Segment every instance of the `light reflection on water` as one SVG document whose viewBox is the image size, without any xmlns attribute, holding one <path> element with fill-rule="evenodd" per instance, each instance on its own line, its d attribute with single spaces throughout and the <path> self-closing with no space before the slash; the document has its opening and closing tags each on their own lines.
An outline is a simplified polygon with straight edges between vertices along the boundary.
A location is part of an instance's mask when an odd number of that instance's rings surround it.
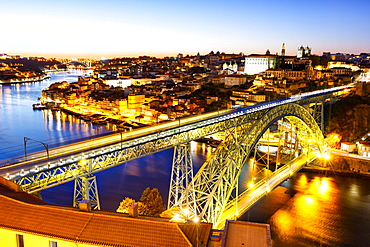
<svg viewBox="0 0 370 247">
<path fill-rule="evenodd" d="M 322 177 L 316 177 L 308 183 L 306 176 L 304 174 L 299 181 L 298 179 L 298 191 L 301 188 L 307 188 L 294 196 L 287 207 L 280 210 L 270 218 L 270 223 L 272 224 L 274 233 L 278 236 L 279 239 L 292 243 L 298 243 L 304 240 L 309 240 L 315 243 L 319 243 L 327 245 L 335 243 L 340 240 L 340 230 L 334 226 L 339 224 L 338 219 L 340 214 L 339 197 L 338 189 L 332 178 Z"/>
<path fill-rule="evenodd" d="M 32 109 L 32 104 L 38 103 L 38 99 L 41 95 L 42 90 L 46 88 L 52 83 L 64 81 L 73 82 L 77 81 L 77 77 L 85 75 L 86 71 L 78 70 L 74 70 L 69 73 L 65 72 L 52 73 L 50 79 L 38 82 L 6 85 L 0 85 L 0 160 L 10 159 L 19 156 L 24 155 L 24 150 L 23 141 L 24 137 L 30 138 L 37 141 L 33 142 L 27 142 L 27 153 L 43 150 L 43 146 L 39 142 L 47 143 L 51 148 L 59 143 L 91 136 L 92 135 L 110 132 L 111 131 L 103 126 L 98 128 L 72 116 L 69 116 L 61 112 L 46 110 L 41 111 Z"/>
<path fill-rule="evenodd" d="M 272 237 L 275 247 L 296 246 L 370 246 L 370 181 L 350 178 L 332 177 L 325 177 L 311 174 L 299 173 L 274 190 L 240 219 L 271 224 Z M 0 85 L 0 160 L 9 158 L 23 154 L 23 137 L 28 137 L 51 144 L 103 133 L 109 130 L 103 127 L 97 127 L 64 113 L 50 110 L 44 111 L 33 111 L 31 107 L 41 95 L 41 90 L 47 87 L 53 82 L 66 80 L 70 82 L 76 81 L 77 75 L 85 72 L 75 72 L 71 74 L 65 73 L 52 74 L 51 79 L 45 81 L 27 84 L 7 85 Z M 142 191 L 147 187 L 157 187 L 166 203 L 167 200 L 173 150 L 169 149 L 101 172 L 96 174 L 102 208 L 106 210 L 115 210 L 125 196 L 139 200 Z M 68 206 L 72 205 L 73 195 L 73 183 L 69 182 L 41 192 L 44 199 L 49 202 Z M 207 157 L 211 155 L 212 148 L 204 144 L 192 142 L 192 155 L 195 173 Z M 240 191 L 244 190 L 252 179 L 251 166 L 246 164 L 240 178 Z M 30 145 L 30 149 L 39 147 Z M 266 170 L 261 173 L 266 175 Z"/>
<path fill-rule="evenodd" d="M 273 191 L 247 213 L 242 216 L 240 220 L 250 221 L 270 224 L 274 247 L 303 246 L 370 246 L 370 184 L 370 180 L 361 180 L 343 177 L 328 177 L 307 173 L 298 173 Z M 146 187 L 158 188 L 166 204 L 167 202 L 168 191 L 172 160 L 173 150 L 170 149 L 97 173 L 97 180 L 102 209 L 115 211 L 123 197 L 129 197 L 139 200 L 142 192 Z M 43 198 L 48 202 L 70 206 L 73 198 L 73 182 L 42 191 Z M 212 150 L 201 143 L 191 142 L 193 163 L 196 171 L 203 162 L 210 155 Z M 250 166 L 246 165 L 242 173 L 239 181 L 251 179 Z M 240 182 L 240 192 L 244 184 Z"/>
<path fill-rule="evenodd" d="M 363 204 L 353 203 L 368 197 L 370 193 L 370 181 L 343 177 L 323 177 L 319 175 L 305 174 L 300 173 L 294 178 L 293 186 L 295 193 L 293 197 L 287 200 L 285 204 L 275 212 L 271 213 L 272 215 L 265 223 L 270 223 L 271 227 L 272 236 L 275 246 L 370 246 L 370 200 Z M 358 189 L 353 194 L 353 188 L 358 188 L 360 183 L 362 188 L 367 188 L 361 196 Z"/>
</svg>

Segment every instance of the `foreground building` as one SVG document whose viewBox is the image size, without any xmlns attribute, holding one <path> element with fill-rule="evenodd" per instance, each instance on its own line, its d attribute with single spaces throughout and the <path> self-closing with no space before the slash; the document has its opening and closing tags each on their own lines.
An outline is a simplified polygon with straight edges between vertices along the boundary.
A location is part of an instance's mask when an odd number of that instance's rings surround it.
<svg viewBox="0 0 370 247">
<path fill-rule="evenodd" d="M 167 219 L 146 217 L 130 217 L 121 213 L 102 211 L 91 211 L 87 203 L 80 203 L 80 208 L 58 206 L 49 204 L 33 196 L 21 191 L 18 186 L 0 176 L 0 247 L 85 247 L 108 246 L 122 247 L 133 246 L 165 246 L 188 247 L 192 246 L 207 247 L 235 246 L 234 243 L 248 243 L 248 246 L 271 246 L 270 232 L 269 225 L 263 224 L 254 224 L 250 225 L 246 221 L 235 224 L 229 220 L 224 231 L 219 231 L 214 234 L 210 223 L 181 223 L 171 222 Z M 238 238 L 234 238 L 230 231 L 234 233 L 243 234 Z M 249 236 L 254 233 L 252 238 Z"/>
<path fill-rule="evenodd" d="M 84 211 L 78 208 L 74 208 L 55 206 L 44 203 L 40 200 L 31 200 L 21 192 L 21 194 L 17 196 L 19 200 L 4 195 L 0 195 L 0 246 L 3 247 L 58 247 L 81 246 L 85 247 L 102 246 L 190 246 L 196 246 L 197 238 L 199 242 L 199 246 L 206 246 L 210 235 L 212 225 L 207 223 L 173 223 L 166 221 L 155 219 L 131 218 L 118 213 L 103 211 Z"/>
</svg>

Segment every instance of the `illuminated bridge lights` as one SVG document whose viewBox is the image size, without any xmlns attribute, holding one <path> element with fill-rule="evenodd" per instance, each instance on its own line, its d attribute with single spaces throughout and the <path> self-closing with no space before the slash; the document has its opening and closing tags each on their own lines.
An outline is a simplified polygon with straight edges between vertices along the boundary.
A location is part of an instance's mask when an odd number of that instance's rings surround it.
<svg viewBox="0 0 370 247">
<path fill-rule="evenodd" d="M 203 174 L 193 178 L 198 183 L 199 189 L 206 196 L 197 199 L 200 205 L 212 205 L 212 203 L 205 203 L 206 197 L 217 202 L 222 211 L 229 199 L 221 196 L 231 194 L 227 192 L 221 192 L 227 187 L 236 183 L 235 172 L 240 170 L 241 162 L 245 159 L 240 155 L 247 155 L 256 138 L 269 122 L 284 115 L 292 115 L 289 120 L 300 128 L 312 129 L 313 133 L 319 134 L 321 130 L 314 126 L 314 119 L 309 118 L 307 111 L 298 105 L 290 103 L 307 104 L 316 100 L 321 100 L 324 95 L 339 91 L 351 86 L 340 87 L 295 95 L 286 99 L 263 103 L 258 105 L 230 110 L 225 110 L 220 113 L 209 113 L 182 119 L 180 124 L 176 121 L 134 130 L 129 132 L 95 139 L 85 143 L 78 143 L 51 150 L 54 161 L 50 162 L 44 159 L 38 154 L 32 154 L 32 160 L 28 160 L 25 164 L 38 161 L 38 171 L 26 173 L 21 163 L 18 171 L 9 173 L 9 177 L 13 176 L 13 180 L 20 185 L 28 184 L 26 191 L 38 191 L 53 186 L 52 182 L 58 184 L 70 181 L 76 177 L 97 172 L 143 156 L 175 146 L 181 143 L 186 143 L 211 134 L 232 129 L 237 131 L 230 131 L 230 135 L 216 151 L 214 160 L 205 164 L 206 168 L 199 171 Z M 219 162 L 216 157 L 226 157 L 231 150 L 231 167 Z M 216 218 L 220 216 L 211 216 L 212 212 L 205 208 L 200 212 L 199 217 Z M 84 159 L 89 160 L 90 166 L 83 170 L 78 167 L 79 161 Z M 312 145 L 321 145 L 322 140 L 312 138 Z M 303 130 L 297 138 L 302 139 L 306 134 Z M 291 172 L 301 168 L 292 165 Z M 234 145 L 226 152 L 226 145 Z M 45 174 L 46 179 L 41 179 L 39 174 Z M 252 188 L 254 190 L 259 187 L 257 182 Z M 236 146 L 234 140 L 238 140 L 240 144 Z M 64 159 L 58 162 L 58 156 Z M 215 184 L 219 184 L 219 188 L 214 188 Z M 298 115 L 303 120 L 293 117 Z M 288 169 L 284 175 L 289 176 Z M 277 178 L 276 178 L 276 183 L 282 180 Z M 217 191 L 211 195 L 209 191 Z M 12 175 L 17 173 L 17 178 Z M 213 177 L 211 180 L 207 174 Z M 3 169 L 5 175 L 7 170 Z"/>
</svg>

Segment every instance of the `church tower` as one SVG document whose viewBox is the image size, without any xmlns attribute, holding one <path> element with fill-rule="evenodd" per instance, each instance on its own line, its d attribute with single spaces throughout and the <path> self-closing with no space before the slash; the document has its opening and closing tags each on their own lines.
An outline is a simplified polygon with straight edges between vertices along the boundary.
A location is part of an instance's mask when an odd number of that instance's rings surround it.
<svg viewBox="0 0 370 247">
<path fill-rule="evenodd" d="M 285 43 L 282 44 L 281 56 L 285 56 Z"/>
<path fill-rule="evenodd" d="M 302 46 L 298 48 L 297 58 L 308 57 L 311 55 L 311 48 L 307 47 L 309 46 L 305 47 Z"/>
</svg>

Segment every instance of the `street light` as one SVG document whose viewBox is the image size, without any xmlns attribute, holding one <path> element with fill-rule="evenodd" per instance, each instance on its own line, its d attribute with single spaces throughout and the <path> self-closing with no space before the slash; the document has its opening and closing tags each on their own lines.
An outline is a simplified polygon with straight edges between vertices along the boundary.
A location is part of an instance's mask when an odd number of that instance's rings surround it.
<svg viewBox="0 0 370 247">
<path fill-rule="evenodd" d="M 199 245 L 199 236 L 200 220 L 198 216 L 194 216 L 193 221 L 195 223 L 197 235 L 196 238 L 196 246 L 198 247 Z"/>
<path fill-rule="evenodd" d="M 44 143 L 40 141 L 35 140 L 27 137 L 24 137 L 24 148 L 25 156 L 25 160 L 27 160 L 27 153 L 26 146 L 28 141 L 33 141 L 38 142 L 42 144 L 46 150 L 47 154 L 47 159 L 49 159 L 49 153 L 48 144 Z"/>
<path fill-rule="evenodd" d="M 123 146 L 122 142 L 123 142 L 122 132 L 123 128 L 117 126 L 117 130 L 119 131 L 121 139 L 121 150 Z"/>
</svg>

